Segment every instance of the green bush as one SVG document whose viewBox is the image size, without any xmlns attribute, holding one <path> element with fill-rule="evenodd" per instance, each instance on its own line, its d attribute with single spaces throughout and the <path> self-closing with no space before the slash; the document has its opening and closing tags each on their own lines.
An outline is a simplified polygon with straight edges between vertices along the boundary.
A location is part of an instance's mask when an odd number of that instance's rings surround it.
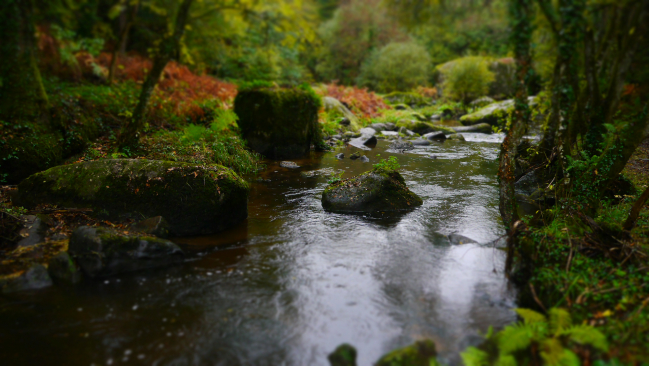
<svg viewBox="0 0 649 366">
<path fill-rule="evenodd" d="M 426 85 L 430 74 L 430 57 L 423 47 L 413 42 L 405 43 L 391 43 L 375 52 L 366 60 L 361 69 L 361 73 L 358 79 L 359 84 L 364 85 L 381 92 L 406 91 L 421 85 Z"/>
<path fill-rule="evenodd" d="M 488 93 L 489 89 L 489 84 L 495 80 L 495 75 L 489 69 L 489 63 L 485 58 L 472 56 L 460 59 L 456 61 L 446 69 L 440 70 L 443 76 L 443 90 L 447 97 L 467 103 Z"/>
</svg>

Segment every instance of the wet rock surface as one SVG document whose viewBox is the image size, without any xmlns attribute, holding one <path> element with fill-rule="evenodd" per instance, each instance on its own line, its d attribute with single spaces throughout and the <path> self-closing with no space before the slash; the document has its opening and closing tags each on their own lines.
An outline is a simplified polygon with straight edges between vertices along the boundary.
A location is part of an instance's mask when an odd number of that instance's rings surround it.
<svg viewBox="0 0 649 366">
<path fill-rule="evenodd" d="M 41 264 L 33 264 L 24 272 L 18 276 L 6 278 L 0 281 L 0 287 L 5 294 L 10 293 L 31 290 L 36 290 L 52 286 L 53 283 L 51 278 L 48 273 L 47 269 Z"/>
<path fill-rule="evenodd" d="M 134 224 L 130 226 L 130 230 L 140 233 L 145 234 L 151 235 L 162 238 L 167 238 L 169 235 L 169 225 L 167 221 L 161 216 L 157 216 L 155 217 L 149 218 Z"/>
<path fill-rule="evenodd" d="M 402 176 L 396 171 L 373 170 L 355 177 L 331 184 L 325 190 L 322 197 L 322 205 L 325 211 L 355 213 L 368 213 L 409 210 L 421 205 L 424 201 L 408 189 Z"/>
<path fill-rule="evenodd" d="M 68 252 L 77 262 L 85 274 L 91 277 L 103 277 L 117 274 L 173 264 L 183 261 L 184 253 L 176 244 L 167 240 L 148 236 L 133 236 L 121 235 L 110 229 L 84 226 L 76 229 L 70 239 Z"/>
</svg>

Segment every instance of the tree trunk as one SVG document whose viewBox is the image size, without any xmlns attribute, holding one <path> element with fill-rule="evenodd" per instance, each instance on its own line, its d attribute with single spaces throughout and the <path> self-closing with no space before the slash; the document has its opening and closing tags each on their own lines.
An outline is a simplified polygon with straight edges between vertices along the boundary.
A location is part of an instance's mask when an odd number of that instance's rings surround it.
<svg viewBox="0 0 649 366">
<path fill-rule="evenodd" d="M 121 30 L 117 41 L 113 49 L 111 56 L 111 61 L 109 67 L 109 73 L 107 79 L 107 84 L 111 86 L 114 78 L 115 70 L 117 65 L 118 53 L 123 53 L 125 49 L 126 43 L 130 29 L 134 23 L 140 4 L 139 0 L 134 4 L 130 5 L 128 10 L 130 10 L 128 17 L 124 25 Z"/>
<path fill-rule="evenodd" d="M 183 0 L 178 11 L 173 34 L 163 39 L 156 54 L 151 71 L 148 74 L 142 88 L 138 103 L 134 111 L 131 119 L 126 122 L 121 131 L 118 141 L 119 147 L 132 147 L 136 145 L 139 140 L 140 134 L 145 121 L 147 105 L 165 67 L 171 58 L 178 53 L 181 39 L 184 33 L 185 27 L 189 14 L 190 7 L 193 0 Z"/>
<path fill-rule="evenodd" d="M 632 208 L 626 221 L 623 228 L 628 231 L 632 230 L 635 225 L 641 211 L 646 202 L 649 198 L 649 186 L 648 186 L 637 201 Z"/>
<path fill-rule="evenodd" d="M 530 44 L 532 33 L 531 22 L 532 0 L 510 0 L 509 8 L 512 26 L 512 39 L 517 67 L 516 75 L 517 79 L 515 102 L 515 108 L 511 124 L 501 148 L 499 173 L 500 197 L 500 212 L 506 226 L 509 230 L 518 219 L 517 207 L 514 188 L 515 178 L 515 163 L 516 149 L 525 131 L 530 115 L 530 110 L 527 98 L 527 82 L 531 66 Z"/>
<path fill-rule="evenodd" d="M 40 120 L 48 117 L 49 102 L 42 81 L 36 58 L 36 46 L 35 27 L 33 21 L 33 5 L 32 0 L 2 0 L 0 4 L 0 33 L 2 37 L 0 44 L 0 81 L 0 119 L 7 121 L 34 120 Z"/>
</svg>

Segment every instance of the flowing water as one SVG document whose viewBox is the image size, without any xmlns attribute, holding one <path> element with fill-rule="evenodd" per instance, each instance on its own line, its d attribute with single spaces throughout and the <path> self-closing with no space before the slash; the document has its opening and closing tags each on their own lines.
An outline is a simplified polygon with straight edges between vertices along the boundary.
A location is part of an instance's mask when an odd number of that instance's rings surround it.
<svg viewBox="0 0 649 366">
<path fill-rule="evenodd" d="M 386 151 L 388 143 L 380 140 L 378 148 L 365 152 L 372 162 L 395 155 L 408 186 L 424 200 L 423 206 L 399 217 L 368 217 L 327 213 L 321 208 L 320 197 L 327 183 L 327 177 L 304 177 L 300 172 L 326 168 L 344 170 L 344 178 L 369 170 L 372 164 L 348 159 L 337 160 L 334 153 L 314 153 L 307 159 L 295 161 L 302 168 L 290 171 L 270 161 L 267 170 L 253 183 L 249 203 L 249 219 L 236 227 L 215 236 L 175 240 L 187 250 L 189 259 L 182 265 L 85 282 L 75 287 L 55 287 L 41 291 L 0 298 L 0 360 L 7 365 L 328 365 L 327 354 L 344 341 L 357 347 L 359 366 L 372 365 L 383 353 L 425 337 L 435 340 L 442 362 L 459 364 L 458 353 L 469 345 L 477 344 L 490 325 L 498 328 L 514 320 L 515 294 L 503 276 L 504 253 L 495 244 L 504 233 L 499 217 L 496 175 L 499 137 L 465 133 L 468 142 L 447 141 L 416 149 L 406 154 Z M 447 235 L 458 233 L 478 243 L 450 243 Z M 342 149 L 347 156 L 354 150 Z"/>
</svg>

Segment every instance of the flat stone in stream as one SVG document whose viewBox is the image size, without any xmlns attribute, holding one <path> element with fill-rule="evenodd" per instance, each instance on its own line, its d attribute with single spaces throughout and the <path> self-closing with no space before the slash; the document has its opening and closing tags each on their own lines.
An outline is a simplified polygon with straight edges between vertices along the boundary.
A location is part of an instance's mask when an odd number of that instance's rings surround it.
<svg viewBox="0 0 649 366">
<path fill-rule="evenodd" d="M 248 184 L 230 169 L 218 165 L 208 166 L 176 162 L 135 159 L 114 159 L 93 161 L 55 167 L 31 176 L 18 185 L 18 198 L 21 205 L 30 208 L 42 203 L 56 204 L 60 207 L 91 208 L 96 216 L 112 219 L 133 218 L 139 220 L 146 217 L 163 216 L 169 223 L 169 230 L 172 235 L 183 236 L 212 234 L 235 225 L 247 218 Z"/>
<path fill-rule="evenodd" d="M 325 190 L 322 196 L 322 204 L 325 211 L 345 213 L 369 213 L 403 211 L 409 210 L 419 206 L 423 203 L 422 199 L 408 189 L 403 178 L 398 172 L 379 169 L 375 169 L 358 176 L 330 184 Z"/>
<path fill-rule="evenodd" d="M 295 162 L 289 161 L 281 161 L 280 163 L 280 167 L 291 169 L 295 169 L 300 168 Z"/>
<path fill-rule="evenodd" d="M 150 236 L 135 236 L 123 235 L 110 229 L 84 226 L 76 229 L 70 239 L 68 252 L 77 262 L 85 274 L 91 277 L 102 277 L 172 264 L 182 262 L 184 254 L 178 246 L 170 241 Z"/>
</svg>

